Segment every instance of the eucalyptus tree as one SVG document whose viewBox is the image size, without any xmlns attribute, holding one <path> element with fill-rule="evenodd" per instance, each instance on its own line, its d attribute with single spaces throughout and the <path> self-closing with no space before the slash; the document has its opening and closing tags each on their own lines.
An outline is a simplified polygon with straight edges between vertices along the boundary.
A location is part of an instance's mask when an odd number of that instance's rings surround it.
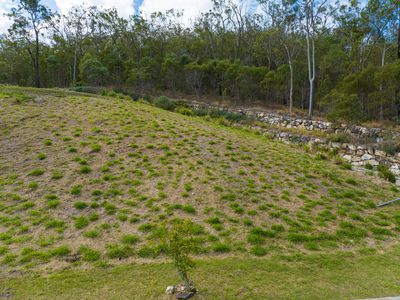
<svg viewBox="0 0 400 300">
<path fill-rule="evenodd" d="M 328 10 L 328 0 L 301 0 L 296 3 L 299 5 L 299 16 L 302 21 L 302 26 L 301 26 L 305 33 L 306 39 L 308 69 L 309 91 L 308 118 L 311 119 L 313 114 L 314 96 L 314 91 L 316 75 L 316 68 L 315 45 L 318 34 L 324 29 L 328 20 L 329 11 Z"/>
<path fill-rule="evenodd" d="M 88 13 L 87 9 L 83 6 L 75 6 L 69 11 L 67 15 L 62 16 L 61 25 L 56 29 L 55 35 L 59 35 L 59 36 L 64 38 L 67 42 L 73 49 L 72 78 L 72 83 L 73 85 L 77 82 L 78 64 L 79 58 L 83 55 L 82 44 L 84 40 L 88 35 L 89 31 L 88 17 Z"/>
<path fill-rule="evenodd" d="M 351 62 L 351 71 L 359 71 L 363 66 L 365 61 L 365 51 L 363 51 L 363 44 L 369 44 L 369 36 L 367 36 L 368 28 L 362 18 L 363 8 L 359 0 L 348 0 L 348 2 L 344 2 L 334 16 L 335 18 L 336 26 L 335 33 L 340 41 L 343 48 L 347 56 L 348 61 Z"/>
<path fill-rule="evenodd" d="M 369 0 L 369 1 L 363 12 L 363 17 L 364 21 L 367 25 L 371 36 L 373 41 L 372 45 L 379 47 L 381 53 L 381 57 L 380 61 L 382 67 L 385 65 L 386 54 L 389 48 L 393 47 L 395 44 L 395 39 L 396 22 L 398 21 L 399 7 L 400 3 L 398 1 L 378 0 Z M 373 49 L 371 46 L 371 50 Z"/>
<path fill-rule="evenodd" d="M 13 22 L 9 30 L 10 38 L 21 41 L 25 46 L 31 58 L 32 64 L 34 68 L 35 80 L 35 84 L 38 88 L 41 86 L 40 67 L 40 39 L 43 35 L 43 31 L 48 28 L 51 23 L 54 13 L 49 8 L 42 4 L 40 0 L 20 0 L 17 6 L 12 8 L 8 16 Z"/>
<path fill-rule="evenodd" d="M 395 45 L 395 35 L 393 29 L 398 17 L 398 7 L 394 1 L 378 0 L 369 0 L 363 14 L 365 22 L 368 24 L 370 34 L 373 38 L 373 44 L 379 47 L 381 56 L 380 61 L 381 67 L 384 67 L 386 58 L 386 53 L 391 47 Z M 381 120 L 383 120 L 384 110 L 384 97 L 381 97 L 379 114 Z M 381 81 L 379 85 L 379 91 L 383 94 L 383 81 Z"/>
<path fill-rule="evenodd" d="M 300 34 L 299 30 L 300 21 L 298 17 L 297 9 L 293 0 L 281 0 L 276 2 L 272 2 L 268 0 L 258 0 L 264 12 L 268 15 L 271 20 L 271 27 L 278 32 L 277 33 L 280 42 L 286 54 L 290 72 L 289 110 L 289 113 L 292 113 L 293 105 L 294 79 L 294 60 L 299 51 L 300 45 L 299 46 Z"/>
</svg>

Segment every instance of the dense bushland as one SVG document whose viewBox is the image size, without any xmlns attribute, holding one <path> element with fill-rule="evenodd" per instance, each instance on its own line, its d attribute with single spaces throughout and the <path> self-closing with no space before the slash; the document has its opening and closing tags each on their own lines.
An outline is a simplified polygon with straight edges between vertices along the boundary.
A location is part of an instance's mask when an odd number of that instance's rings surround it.
<svg viewBox="0 0 400 300">
<path fill-rule="evenodd" d="M 340 5 L 330 1 L 313 0 L 277 1 L 257 0 L 260 7 L 256 13 L 249 13 L 244 6 L 229 0 L 215 0 L 213 9 L 201 15 L 189 25 L 182 24 L 182 13 L 171 10 L 164 13 L 155 13 L 146 19 L 137 14 L 127 19 L 118 16 L 116 10 L 101 10 L 97 8 L 74 7 L 67 15 L 61 16 L 52 12 L 38 1 L 21 0 L 9 14 L 13 22 L 7 34 L 0 38 L 0 82 L 22 85 L 33 85 L 45 87 L 94 86 L 130 87 L 137 95 L 150 94 L 161 91 L 222 99 L 226 101 L 252 103 L 256 101 L 269 105 L 287 105 L 290 111 L 294 108 L 307 109 L 311 118 L 314 107 L 327 113 L 331 119 L 357 122 L 370 119 L 398 119 L 400 112 L 400 43 L 399 0 L 372 0 L 362 4 L 357 1 L 340 1 Z"/>
</svg>

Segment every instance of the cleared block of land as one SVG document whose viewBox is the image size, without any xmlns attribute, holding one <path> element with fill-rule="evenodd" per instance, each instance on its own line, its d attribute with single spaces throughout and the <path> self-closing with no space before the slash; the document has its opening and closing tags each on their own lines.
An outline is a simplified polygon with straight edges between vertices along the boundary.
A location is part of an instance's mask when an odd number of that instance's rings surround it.
<svg viewBox="0 0 400 300">
<path fill-rule="evenodd" d="M 41 268 L 50 269 L 68 267 L 72 265 L 103 265 L 164 257 L 164 249 L 160 238 L 163 234 L 162 222 L 172 222 L 177 218 L 191 218 L 195 223 L 192 230 L 199 245 L 195 254 L 199 256 L 222 256 L 231 255 L 248 256 L 301 255 L 311 253 L 329 254 L 339 251 L 368 253 L 394 245 L 399 232 L 400 216 L 397 204 L 376 209 L 375 204 L 399 196 L 397 187 L 376 177 L 364 175 L 347 169 L 327 155 L 273 141 L 256 133 L 211 122 L 205 118 L 187 116 L 159 109 L 143 103 L 130 100 L 51 90 L 2 88 L 0 96 L 0 261 L 6 270 Z"/>
</svg>

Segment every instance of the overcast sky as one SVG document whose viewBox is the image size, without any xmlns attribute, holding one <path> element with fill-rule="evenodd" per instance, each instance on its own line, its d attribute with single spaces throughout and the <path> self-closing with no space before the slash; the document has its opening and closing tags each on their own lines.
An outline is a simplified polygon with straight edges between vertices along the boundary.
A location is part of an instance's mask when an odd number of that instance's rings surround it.
<svg viewBox="0 0 400 300">
<path fill-rule="evenodd" d="M 208 11 L 212 6 L 212 0 L 43 0 L 42 2 L 53 10 L 65 14 L 68 12 L 71 7 L 82 4 L 99 6 L 97 7 L 110 8 L 115 7 L 118 11 L 120 15 L 126 17 L 135 13 L 142 12 L 143 16 L 147 16 L 154 11 L 165 11 L 172 8 L 180 10 L 184 10 L 184 14 L 185 22 L 198 16 L 201 12 Z M 2 33 L 6 31 L 10 24 L 9 20 L 3 14 L 9 12 L 10 8 L 16 5 L 17 0 L 13 2 L 12 0 L 0 0 L 0 32 Z M 250 12 L 256 8 L 256 0 L 234 0 L 238 2 L 243 1 Z"/>
</svg>

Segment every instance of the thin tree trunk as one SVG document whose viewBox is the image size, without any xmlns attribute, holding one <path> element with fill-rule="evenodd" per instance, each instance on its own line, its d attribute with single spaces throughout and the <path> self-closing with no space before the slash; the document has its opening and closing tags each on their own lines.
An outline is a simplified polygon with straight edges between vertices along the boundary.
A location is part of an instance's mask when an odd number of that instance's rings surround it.
<svg viewBox="0 0 400 300">
<path fill-rule="evenodd" d="M 385 62 L 385 58 L 386 50 L 387 49 L 385 45 L 384 44 L 382 51 L 381 63 L 381 67 L 384 67 Z M 381 98 L 380 105 L 380 120 L 383 121 L 384 114 L 383 107 L 383 101 Z M 379 88 L 380 92 L 384 91 L 383 90 L 383 84 L 382 80 L 381 80 Z"/>
<path fill-rule="evenodd" d="M 397 48 L 397 58 L 400 59 L 400 17 L 399 20 L 398 29 L 398 33 Z"/>
<path fill-rule="evenodd" d="M 291 61 L 289 62 L 290 72 L 290 87 L 289 104 L 289 113 L 292 114 L 293 106 L 293 91 L 294 89 L 293 84 L 294 86 L 293 79 L 294 76 L 293 71 L 293 66 Z"/>
<path fill-rule="evenodd" d="M 290 52 L 287 46 L 285 44 L 285 48 L 288 56 L 288 62 L 290 70 L 290 85 L 289 102 L 289 114 L 292 114 L 293 104 L 293 76 L 294 78 L 293 69 L 293 65 L 291 57 Z"/>
<path fill-rule="evenodd" d="M 74 56 L 73 69 L 73 80 L 72 82 L 74 86 L 76 82 L 76 77 L 77 61 L 77 46 L 75 42 L 74 52 Z"/>
<path fill-rule="evenodd" d="M 308 61 L 309 81 L 310 88 L 309 97 L 309 102 L 308 119 L 312 120 L 313 106 L 314 87 L 315 73 L 315 44 L 314 37 L 310 37 L 310 33 L 308 31 L 307 34 L 307 57 Z M 310 44 L 310 38 L 311 40 L 311 47 Z"/>
<path fill-rule="evenodd" d="M 36 47 L 35 52 L 35 81 L 36 87 L 40 88 L 41 87 L 40 76 L 40 60 L 39 37 L 39 33 L 37 32 L 35 32 L 36 37 L 35 44 Z"/>
</svg>

